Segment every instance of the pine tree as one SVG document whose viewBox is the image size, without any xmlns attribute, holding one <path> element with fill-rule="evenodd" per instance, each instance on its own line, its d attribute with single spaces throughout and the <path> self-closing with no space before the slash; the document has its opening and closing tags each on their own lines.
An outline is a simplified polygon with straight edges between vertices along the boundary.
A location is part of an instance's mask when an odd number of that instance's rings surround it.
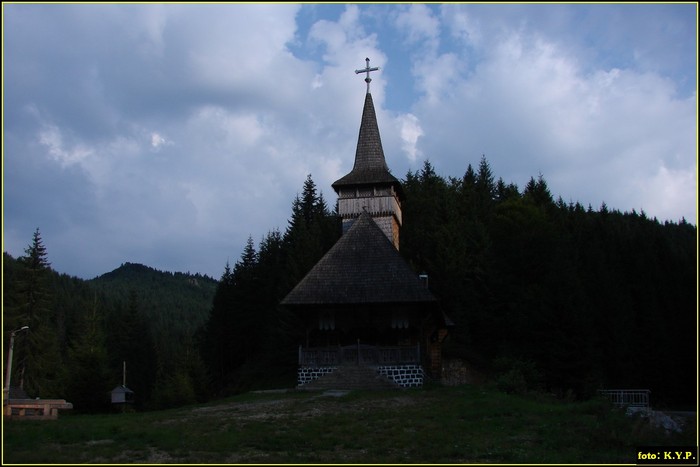
<svg viewBox="0 0 700 467">
<path fill-rule="evenodd" d="M 123 377 L 123 368 L 125 363 L 127 385 L 135 394 L 136 406 L 143 407 L 149 401 L 155 381 L 157 368 L 154 340 L 150 324 L 143 312 L 141 300 L 135 290 L 130 290 L 126 306 L 119 306 L 108 318 L 108 325 L 109 333 L 107 342 L 110 356 L 110 370 L 112 385 L 121 384 Z"/>
<path fill-rule="evenodd" d="M 49 291 L 48 281 L 50 270 L 50 264 L 47 259 L 47 251 L 43 243 L 38 227 L 34 233 L 32 242 L 25 250 L 25 256 L 19 258 L 19 262 L 24 266 L 18 286 L 23 300 L 17 321 L 30 327 L 26 335 L 15 343 L 16 369 L 13 373 L 14 382 L 12 384 L 23 388 L 27 394 L 33 397 L 59 397 L 62 391 L 61 382 L 61 356 L 59 350 L 53 305 Z"/>
<path fill-rule="evenodd" d="M 284 237 L 287 271 L 287 286 L 291 290 L 335 242 L 340 234 L 340 227 L 336 216 L 329 212 L 323 196 L 317 194 L 316 187 L 310 174 L 306 179 L 301 197 L 297 195 L 292 204 L 292 216 L 289 222 Z"/>
<path fill-rule="evenodd" d="M 103 317 L 99 310 L 96 296 L 92 309 L 84 311 L 80 331 L 76 340 L 70 346 L 68 352 L 68 380 L 66 384 L 66 397 L 73 403 L 76 410 L 81 411 L 96 411 L 105 409 L 108 405 L 108 393 L 116 384 L 110 378 Z"/>
<path fill-rule="evenodd" d="M 499 178 L 496 184 L 496 201 L 501 202 L 511 199 L 515 199 L 520 197 L 520 194 L 518 188 L 515 184 L 511 183 L 506 185 L 502 178 Z"/>
<path fill-rule="evenodd" d="M 218 283 L 212 305 L 210 316 L 203 330 L 201 341 L 202 354 L 208 368 L 214 387 L 212 392 L 216 393 L 228 384 L 230 375 L 234 367 L 238 364 L 236 350 L 232 344 L 233 311 L 235 305 L 233 293 L 234 285 L 234 278 L 229 263 L 227 262 L 223 273 Z"/>
<path fill-rule="evenodd" d="M 532 176 L 524 189 L 523 197 L 533 202 L 535 205 L 546 208 L 550 208 L 554 203 L 552 195 L 542 174 L 540 174 L 536 182 Z"/>
<path fill-rule="evenodd" d="M 211 392 L 211 384 L 199 351 L 196 347 L 193 337 L 186 333 L 172 332 L 167 336 L 171 339 L 176 338 L 178 344 L 174 351 L 167 352 L 167 361 L 162 361 L 162 355 L 159 351 L 158 373 L 151 400 L 151 406 L 155 408 L 166 408 L 184 405 L 206 400 Z"/>
<path fill-rule="evenodd" d="M 303 186 L 303 191 L 301 201 L 301 210 L 303 218 L 307 225 L 309 225 L 324 213 L 318 212 L 321 208 L 319 201 L 320 201 L 315 184 L 310 174 L 308 174 Z"/>
<path fill-rule="evenodd" d="M 283 238 L 279 231 L 275 230 L 269 233 L 260 244 L 258 269 L 260 277 L 264 278 L 260 283 L 260 308 L 267 311 L 268 320 L 263 338 L 263 354 L 260 358 L 276 368 L 275 373 L 285 372 L 295 369 L 296 357 L 294 350 L 303 334 L 300 324 L 293 313 L 279 305 L 280 302 L 289 291 L 285 277 L 286 273 Z"/>
<path fill-rule="evenodd" d="M 482 155 L 479 165 L 475 186 L 477 201 L 477 209 L 481 218 L 485 218 L 491 212 L 496 196 L 496 187 L 494 183 L 494 178 L 491 170 L 486 158 Z"/>
<path fill-rule="evenodd" d="M 260 278 L 258 274 L 258 256 L 252 238 L 249 236 L 240 260 L 235 265 L 233 270 L 234 290 L 234 320 L 232 334 L 234 346 L 238 347 L 241 363 L 252 359 L 259 347 L 263 328 L 266 323 L 267 310 L 259 308 L 260 295 L 259 297 Z"/>
<path fill-rule="evenodd" d="M 467 169 L 461 181 L 459 193 L 460 197 L 459 208 L 459 214 L 466 218 L 474 218 L 477 214 L 477 177 L 470 163 L 467 168 Z"/>
</svg>

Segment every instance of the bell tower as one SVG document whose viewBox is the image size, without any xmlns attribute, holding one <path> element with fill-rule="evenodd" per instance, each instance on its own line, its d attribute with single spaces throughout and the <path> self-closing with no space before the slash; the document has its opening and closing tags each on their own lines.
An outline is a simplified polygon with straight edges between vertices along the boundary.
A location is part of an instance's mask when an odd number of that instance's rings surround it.
<svg viewBox="0 0 700 467">
<path fill-rule="evenodd" d="M 371 68 L 367 57 L 365 69 L 355 70 L 356 74 L 366 73 L 367 90 L 359 133 L 354 165 L 350 173 L 331 184 L 338 196 L 338 211 L 342 219 L 343 233 L 347 231 L 356 219 L 366 210 L 398 251 L 399 245 L 399 232 L 402 222 L 401 203 L 404 197 L 400 182 L 389 171 L 384 155 L 370 88 L 370 72 L 379 70 L 378 67 Z"/>
</svg>

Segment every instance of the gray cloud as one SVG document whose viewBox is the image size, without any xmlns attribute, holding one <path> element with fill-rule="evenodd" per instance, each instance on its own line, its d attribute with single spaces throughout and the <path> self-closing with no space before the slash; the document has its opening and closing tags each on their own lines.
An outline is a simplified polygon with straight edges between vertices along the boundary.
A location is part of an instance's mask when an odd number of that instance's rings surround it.
<svg viewBox="0 0 700 467">
<path fill-rule="evenodd" d="M 593 6 L 589 5 L 308 5 L 227 4 L 205 5 L 12 4 L 4 6 L 4 250 L 20 256 L 39 226 L 56 270 L 88 278 L 107 272 L 125 261 L 141 262 L 162 270 L 199 272 L 219 277 L 227 260 L 236 261 L 249 234 L 257 243 L 268 230 L 285 228 L 293 198 L 310 172 L 329 203 L 336 198 L 329 185 L 352 167 L 365 87 L 353 70 L 363 67 L 366 56 L 383 69 L 372 77 L 371 86 L 388 163 L 397 177 L 419 168 L 427 157 L 443 175 L 460 176 L 485 153 L 495 174 L 522 187 L 529 177 L 542 173 L 556 196 L 598 207 L 602 201 L 619 210 L 643 209 L 649 216 L 695 222 L 696 162 L 695 23 L 686 5 Z"/>
</svg>

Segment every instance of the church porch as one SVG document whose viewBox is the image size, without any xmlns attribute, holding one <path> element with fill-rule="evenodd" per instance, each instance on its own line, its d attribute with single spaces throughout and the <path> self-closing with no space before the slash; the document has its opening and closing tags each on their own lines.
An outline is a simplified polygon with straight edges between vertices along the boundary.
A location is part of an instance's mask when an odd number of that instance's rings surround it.
<svg viewBox="0 0 700 467">
<path fill-rule="evenodd" d="M 358 341 L 356 345 L 315 347 L 305 347 L 299 346 L 299 365 L 307 367 L 352 365 L 365 366 L 375 366 L 409 364 L 420 364 L 420 345 L 396 346 L 382 346 L 363 344 Z"/>
</svg>

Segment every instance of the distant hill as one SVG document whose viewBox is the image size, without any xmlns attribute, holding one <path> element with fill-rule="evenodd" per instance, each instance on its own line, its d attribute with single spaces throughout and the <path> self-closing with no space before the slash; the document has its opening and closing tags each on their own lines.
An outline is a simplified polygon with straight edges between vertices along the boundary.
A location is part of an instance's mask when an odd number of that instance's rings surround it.
<svg viewBox="0 0 700 467">
<path fill-rule="evenodd" d="M 15 348 L 15 364 L 20 366 L 32 356 L 38 356 L 36 367 L 49 357 L 55 358 L 45 367 L 61 369 L 57 372 L 42 371 L 40 381 L 29 389 L 35 394 L 66 398 L 73 403 L 76 411 L 96 411 L 108 409 L 109 400 L 103 397 L 124 376 L 122 367 L 127 366 L 129 386 L 137 395 L 137 407 L 159 407 L 193 402 L 206 396 L 206 379 L 198 354 L 197 335 L 209 318 L 218 281 L 200 274 L 162 272 L 142 264 L 124 263 L 118 268 L 91 280 L 85 280 L 59 273 L 49 267 L 39 274 L 28 267 L 26 261 L 13 258 L 5 252 L 3 258 L 3 324 L 5 332 L 26 324 L 31 330 Z M 36 297 L 32 303 L 28 297 Z"/>
<path fill-rule="evenodd" d="M 207 320 L 218 281 L 205 275 L 175 272 L 176 273 L 160 271 L 142 264 L 125 262 L 117 269 L 87 281 L 110 302 L 125 304 L 132 292 L 136 294 L 139 307 L 152 324 L 152 330 L 158 332 L 164 326 L 171 330 L 190 334 Z"/>
<path fill-rule="evenodd" d="M 208 318 L 218 281 L 205 275 L 175 272 L 176 273 L 160 271 L 142 264 L 125 262 L 117 269 L 90 280 L 85 280 L 50 270 L 50 293 L 57 301 L 59 307 L 70 310 L 85 309 L 84 305 L 75 305 L 81 300 L 88 303 L 92 303 L 92 297 L 97 293 L 101 299 L 110 309 L 126 307 L 130 294 L 135 293 L 139 309 L 151 323 L 151 331 L 158 335 L 164 331 L 173 332 L 177 335 L 192 335 Z M 3 256 L 3 281 L 8 292 L 12 292 L 20 266 L 18 260 L 5 252 Z M 72 322 L 69 316 L 67 324 Z"/>
</svg>

